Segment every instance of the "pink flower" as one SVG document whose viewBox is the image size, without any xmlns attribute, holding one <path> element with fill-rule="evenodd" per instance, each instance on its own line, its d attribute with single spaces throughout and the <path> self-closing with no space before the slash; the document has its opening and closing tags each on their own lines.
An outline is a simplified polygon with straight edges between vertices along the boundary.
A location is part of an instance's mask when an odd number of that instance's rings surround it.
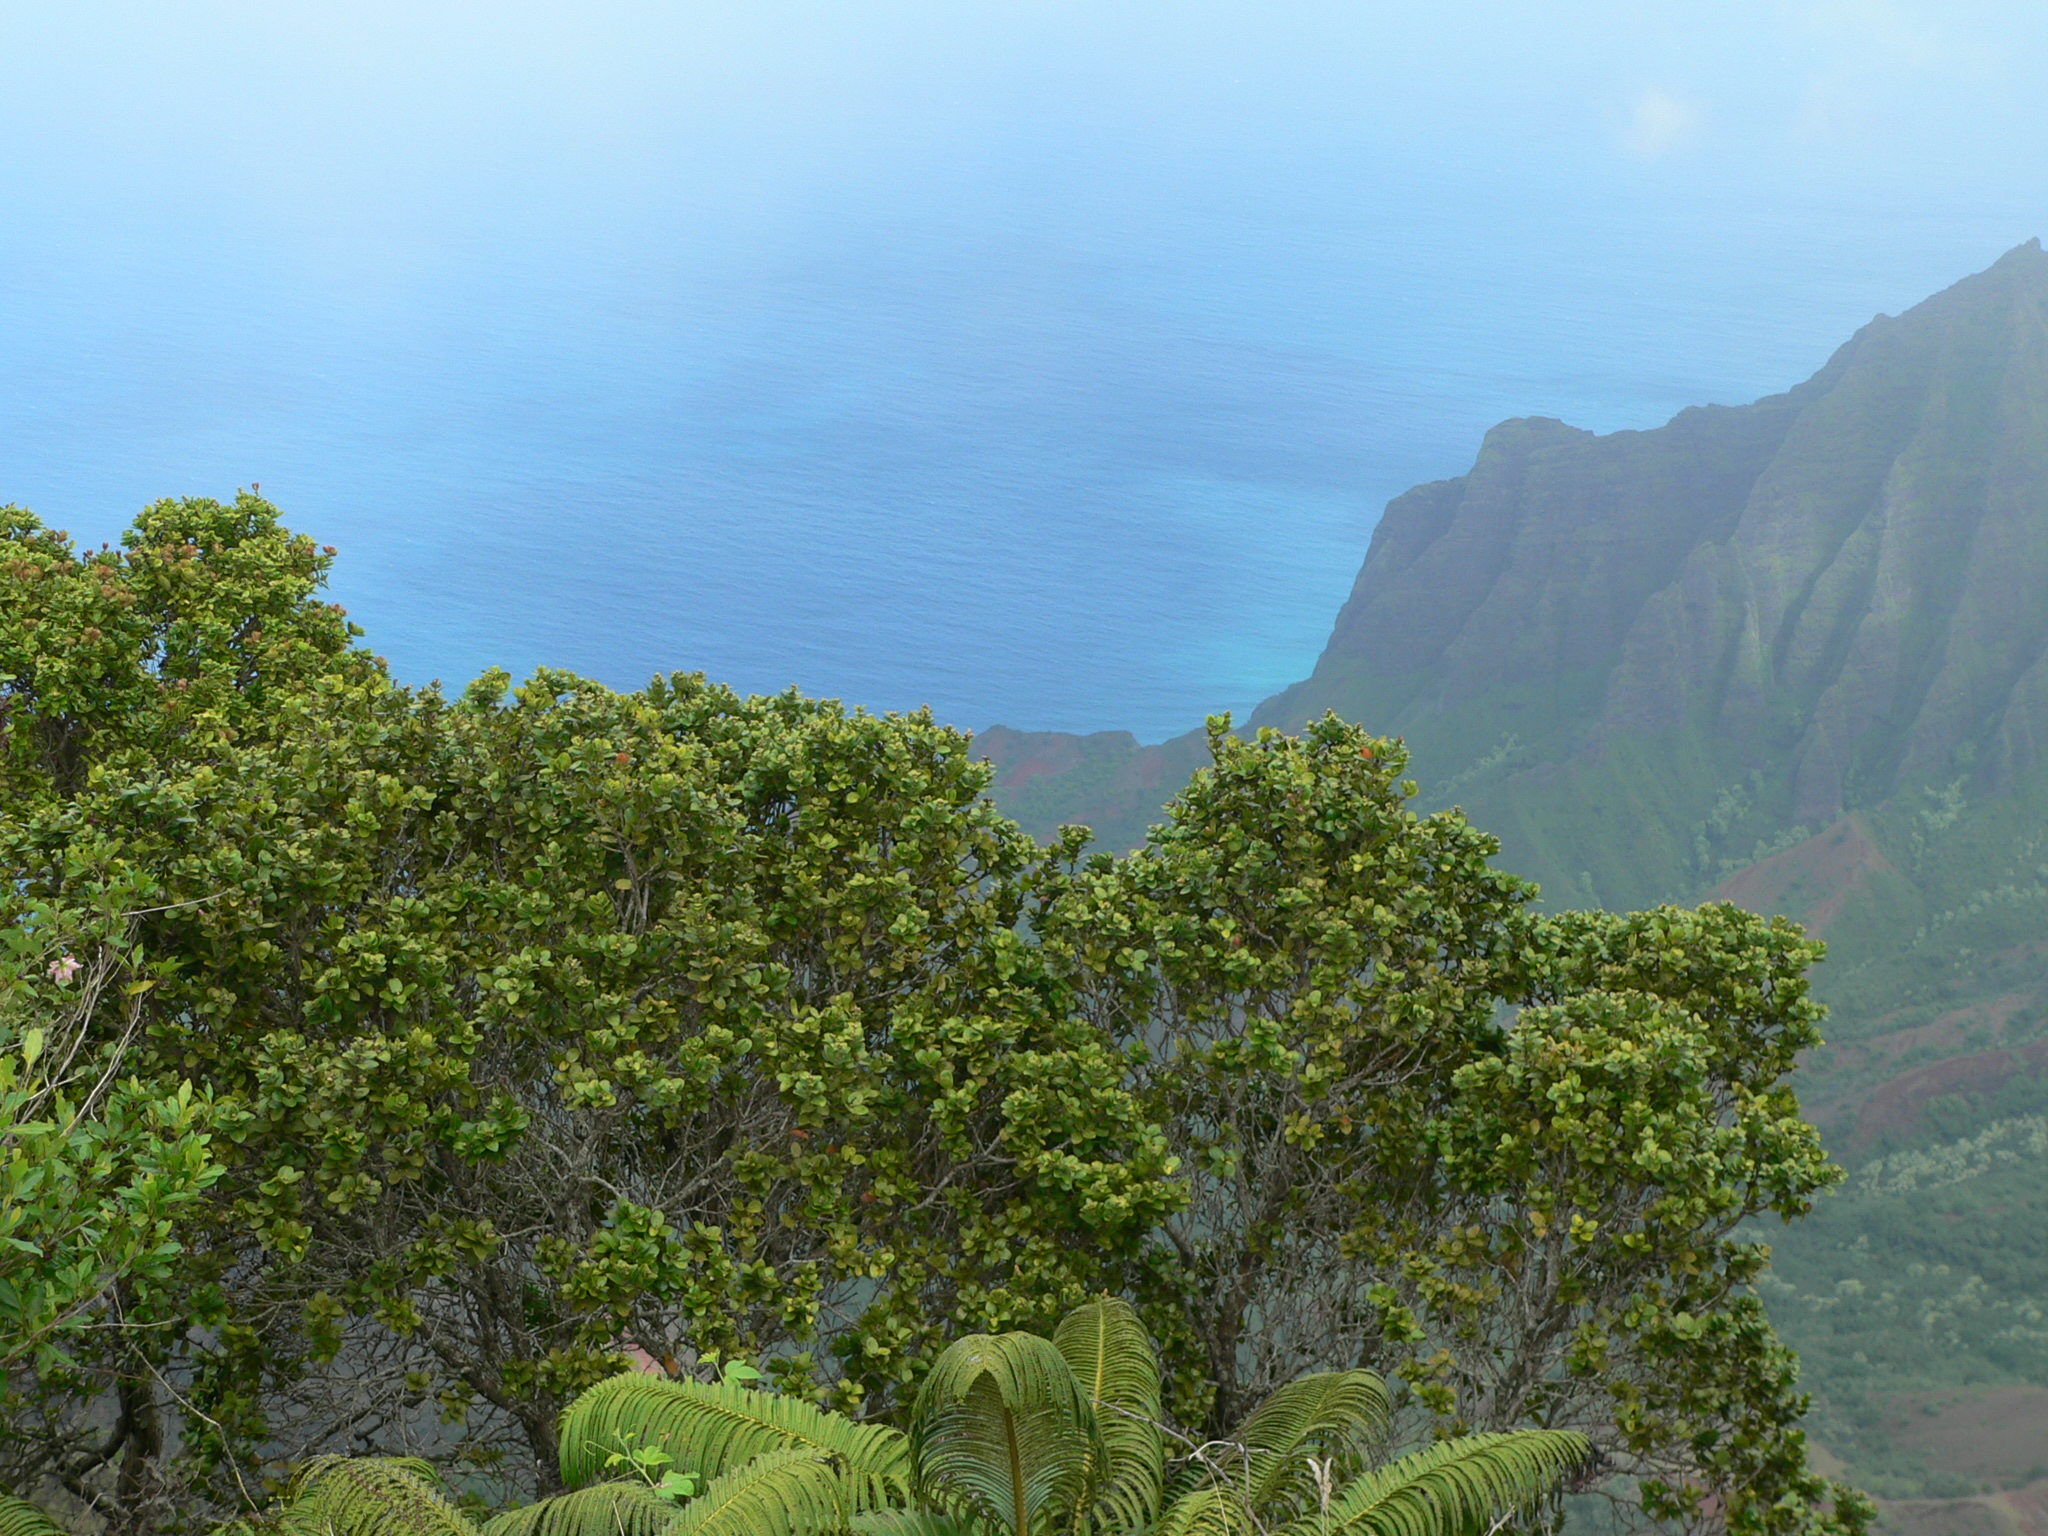
<svg viewBox="0 0 2048 1536">
<path fill-rule="evenodd" d="M 60 984 L 68 984 L 82 967 L 81 962 L 68 954 L 50 965 L 48 973 L 52 980 Z"/>
</svg>

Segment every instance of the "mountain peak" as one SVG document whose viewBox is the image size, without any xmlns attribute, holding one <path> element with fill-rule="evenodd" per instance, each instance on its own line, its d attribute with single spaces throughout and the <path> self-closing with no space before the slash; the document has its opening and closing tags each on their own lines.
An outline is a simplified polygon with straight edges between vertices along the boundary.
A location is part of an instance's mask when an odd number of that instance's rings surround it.
<svg viewBox="0 0 2048 1536">
<path fill-rule="evenodd" d="M 1765 827 L 1818 829 L 1845 811 L 1956 782 L 1996 792 L 2048 755 L 2048 253 L 2036 239 L 1900 315 L 1867 325 L 1806 383 L 1743 407 L 1684 410 L 1661 428 L 1596 435 L 1546 417 L 1515 418 L 1490 429 L 1466 475 L 1417 487 L 1390 503 L 1313 675 L 1259 707 L 1252 723 L 1296 727 L 1327 709 L 1408 740 L 1425 797 L 1462 800 L 1503 836 L 1509 862 L 1572 901 L 1633 905 L 1699 891 L 1728 843 Z M 1096 791 L 1118 784 L 1118 829 L 1142 826 L 1136 775 L 1173 791 L 1181 775 L 1104 746 L 1070 782 L 1095 786 L 1063 806 L 1061 775 L 1031 777 L 1033 823 L 1088 814 Z M 1005 755 L 1041 762 L 1043 743 Z"/>
<path fill-rule="evenodd" d="M 1785 821 L 1819 827 L 1848 809 L 1957 775 L 2005 783 L 2048 747 L 2048 255 L 2033 241 L 1901 315 L 1867 327 L 1806 385 L 1742 408 L 1682 413 L 1661 429 L 1600 437 L 1533 420 L 1495 427 L 1466 476 L 1413 490 L 1390 505 L 1314 675 L 1261 708 L 1256 720 L 1292 727 L 1327 709 L 1408 738 L 1420 779 L 1458 786 L 1506 833 L 1511 857 L 1533 874 L 1589 881 L 1588 897 L 1633 902 L 1683 893 L 1696 873 L 1691 838 L 1668 830 L 1677 802 L 1613 810 L 1612 870 L 1588 869 L 1583 828 L 1547 828 L 1559 781 L 1603 776 L 1618 751 L 1665 762 L 1663 800 L 1703 803 L 1686 818 L 1696 822 L 1729 784 L 1755 781 Z"/>
</svg>

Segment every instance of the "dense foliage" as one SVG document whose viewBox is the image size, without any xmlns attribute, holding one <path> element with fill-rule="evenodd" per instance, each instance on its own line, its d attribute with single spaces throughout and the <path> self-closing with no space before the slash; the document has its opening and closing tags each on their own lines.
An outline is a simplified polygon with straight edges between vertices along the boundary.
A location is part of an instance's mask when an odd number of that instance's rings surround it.
<svg viewBox="0 0 2048 1536">
<path fill-rule="evenodd" d="M 1531 916 L 1525 886 L 1489 867 L 1494 844 L 1452 812 L 1417 820 L 1401 806 L 1399 750 L 1328 719 L 1295 739 L 1268 732 L 1247 743 L 1214 731 L 1215 769 L 1198 777 L 1149 846 L 1124 861 L 1090 860 L 1051 884 L 1044 924 L 1053 952 L 1071 957 L 1089 1009 L 1134 1057 L 1133 1083 L 1185 1164 L 1190 1203 L 1165 1221 L 1141 1291 L 1163 1336 L 1186 1342 L 1181 1417 L 1216 1431 L 1272 1385 L 1315 1363 L 1369 1361 L 1399 1377 L 1437 1433 L 1545 1422 L 1586 1426 L 1616 1465 L 1644 1478 L 1645 1504 L 1668 1517 L 1696 1512 L 1707 1490 L 1740 1489 L 1730 1523 L 1776 1528 L 1761 1490 L 1810 1501 L 1820 1490 L 1802 1471 L 1795 1368 L 1749 1290 L 1768 1253 L 1737 1230 L 1761 1212 L 1797 1218 L 1835 1175 L 1785 1082 L 1796 1054 L 1819 1039 L 1803 975 L 1819 948 L 1734 907 Z M 1513 1029 L 1499 1027 L 1503 1003 L 1521 1009 Z"/>
<path fill-rule="evenodd" d="M 1582 1435 L 1551 1429 L 1459 1438 L 1374 1468 L 1370 1456 L 1388 1420 L 1386 1384 L 1368 1371 L 1314 1373 L 1280 1388 L 1227 1437 L 1170 1456 L 1159 1419 L 1160 1379 L 1151 1343 L 1129 1304 L 1101 1297 L 1068 1314 L 1050 1338 L 1026 1332 L 967 1336 L 941 1352 L 919 1388 L 909 1433 L 867 1425 L 733 1380 L 716 1384 L 627 1374 L 599 1383 L 571 1405 L 561 1424 L 561 1474 L 571 1490 L 501 1515 L 484 1525 L 485 1536 L 841 1536 L 1228 1536 L 1257 1532 L 1296 1536 L 1480 1536 L 1548 1501 L 1588 1451 Z M 469 1536 L 476 1530 L 446 1499 L 423 1461 L 320 1457 L 299 1478 L 271 1523 L 279 1533 Z"/>
<path fill-rule="evenodd" d="M 85 1330 L 120 1327 L 124 1318 L 115 1292 L 163 1283 L 183 1249 L 175 1223 L 223 1171 L 209 1150 L 209 1103 L 186 1083 L 162 1090 L 121 1075 L 141 996 L 156 983 L 129 973 L 128 914 L 116 910 L 80 915 L 49 907 L 23 906 L 0 938 L 0 1195 L 0 1370 L 38 1360 L 47 1368 L 62 1368 L 64 1347 Z"/>
<path fill-rule="evenodd" d="M 0 557 L 4 912 L 29 1012 L 60 1010 L 107 1085 L 64 1122 L 94 1142 L 79 1200 L 113 1201 L 95 1275 L 64 1267 L 60 1218 L 38 1256 L 73 1289 L 39 1305 L 68 1347 L 29 1351 L 9 1368 L 0 1483 L 135 1531 L 172 1530 L 378 1479 L 495 1502 L 552 1494 L 564 1478 L 563 1409 L 631 1362 L 685 1380 L 758 1365 L 784 1402 L 878 1426 L 905 1422 L 955 1336 L 1042 1333 L 1091 1294 L 1130 1297 L 1165 1354 L 1158 1420 L 1200 1445 L 1304 1373 L 1375 1368 L 1392 1381 L 1395 1433 L 1456 1447 L 1527 1425 L 1587 1435 L 1601 1483 L 1663 1515 L 1761 1533 L 1861 1529 L 1864 1507 L 1805 1468 L 1793 1367 L 1748 1292 L 1765 1256 L 1735 1231 L 1755 1215 L 1797 1216 L 1833 1175 L 1783 1081 L 1818 1020 L 1803 983 L 1813 946 L 1733 908 L 1541 917 L 1462 816 L 1412 814 L 1400 747 L 1329 718 L 1297 736 L 1211 734 L 1214 759 L 1136 856 L 1090 855 L 1079 832 L 1041 850 L 991 807 L 970 740 L 923 715 L 875 717 L 793 695 L 749 699 L 685 675 L 625 695 L 561 673 L 484 678 L 457 698 L 396 687 L 317 591 L 329 558 L 252 497 L 153 506 L 118 550 L 87 551 L 11 512 Z M 90 1007 L 63 1003 L 65 954 L 103 967 Z M 51 1219 L 10 1194 L 6 1220 Z"/>
</svg>

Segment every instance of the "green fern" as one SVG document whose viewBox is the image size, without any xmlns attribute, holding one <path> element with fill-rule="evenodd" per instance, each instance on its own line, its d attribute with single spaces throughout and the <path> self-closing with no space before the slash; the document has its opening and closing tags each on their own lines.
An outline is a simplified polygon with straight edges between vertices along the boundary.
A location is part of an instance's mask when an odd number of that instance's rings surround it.
<svg viewBox="0 0 2048 1536">
<path fill-rule="evenodd" d="M 1032 1334 L 1010 1333 L 997 1336 L 977 1335 L 956 1341 L 937 1360 L 918 1394 L 911 1435 L 919 1491 L 927 1501 L 955 1517 L 983 1520 L 1016 1536 L 1031 1536 L 1090 1507 L 1106 1449 L 1094 1409 L 1063 1354 L 1051 1341 Z"/>
<path fill-rule="evenodd" d="M 293 1482 L 289 1502 L 276 1525 L 279 1536 L 480 1536 L 475 1525 L 443 1497 L 431 1465 L 412 1458 L 350 1458 L 325 1455 L 305 1464 Z"/>
<path fill-rule="evenodd" d="M 606 1459 L 624 1446 L 642 1445 L 665 1450 L 676 1470 L 713 1480 L 766 1452 L 799 1447 L 836 1459 L 858 1509 L 878 1506 L 906 1496 L 910 1488 L 909 1443 L 901 1433 L 885 1426 L 864 1425 L 797 1399 L 729 1383 L 710 1384 L 629 1373 L 602 1381 L 578 1398 L 563 1415 L 559 1435 L 561 1476 L 568 1487 L 577 1488 L 608 1478 Z"/>
<path fill-rule="evenodd" d="M 40 1508 L 20 1498 L 0 1494 L 0 1536 L 66 1536 L 66 1532 Z"/>
<path fill-rule="evenodd" d="M 1330 1458 L 1340 1476 L 1356 1472 L 1370 1443 L 1385 1432 L 1392 1404 L 1384 1380 L 1368 1370 L 1308 1374 L 1277 1389 L 1248 1416 L 1236 1435 L 1243 1449 L 1226 1452 L 1222 1465 L 1233 1484 L 1242 1487 L 1262 1525 L 1294 1515 L 1319 1491 L 1308 1458 Z"/>
<path fill-rule="evenodd" d="M 661 1464 L 712 1478 L 704 1493 L 672 1512 L 640 1488 L 604 1483 L 494 1520 L 485 1536 L 1474 1536 L 1548 1495 L 1589 1452 L 1583 1435 L 1538 1430 L 1450 1441 L 1366 1473 L 1367 1454 L 1389 1421 L 1386 1385 L 1369 1371 L 1320 1372 L 1284 1386 L 1253 1411 L 1231 1445 L 1199 1457 L 1164 1510 L 1157 1357 L 1134 1311 L 1106 1298 L 1071 1313 L 1050 1340 L 1022 1333 L 960 1339 L 935 1361 L 918 1396 L 909 1437 L 747 1388 L 626 1376 L 598 1385 L 563 1416 L 564 1478 L 594 1480 L 608 1456 L 636 1449 L 660 1453 Z M 920 1507 L 887 1507 L 906 1488 Z M 400 1481 L 425 1471 L 390 1463 Z M 384 1525 L 378 1531 L 409 1536 L 414 1526 Z"/>
<path fill-rule="evenodd" d="M 1148 1536 L 1252 1536 L 1261 1529 L 1252 1518 L 1241 1491 L 1223 1486 L 1196 1487 L 1173 1500 Z"/>
<path fill-rule="evenodd" d="M 1089 1523 L 1130 1531 L 1150 1527 L 1158 1513 L 1163 1493 L 1165 1439 L 1158 1422 L 1161 1415 L 1161 1387 L 1155 1347 L 1133 1307 L 1118 1299 L 1104 1297 L 1078 1308 L 1059 1323 L 1052 1340 L 1075 1375 L 1094 1410 L 1106 1452 L 1105 1464 L 1093 1480 L 1098 1484 L 1093 1510 L 1076 1510 L 1075 1530 Z"/>
<path fill-rule="evenodd" d="M 678 1515 L 678 1507 L 639 1483 L 619 1481 L 596 1484 L 498 1515 L 482 1527 L 481 1536 L 662 1536 Z"/>
<path fill-rule="evenodd" d="M 1533 1506 L 1554 1490 L 1565 1475 L 1585 1461 L 1590 1447 L 1585 1437 L 1575 1432 L 1535 1430 L 1470 1436 L 1441 1443 L 1399 1459 L 1355 1480 L 1334 1500 L 1326 1516 L 1319 1510 L 1290 1526 L 1285 1536 L 1482 1536 L 1499 1518 Z"/>
<path fill-rule="evenodd" d="M 865 1511 L 851 1521 L 851 1536 L 980 1536 L 980 1527 L 936 1511 L 888 1508 Z"/>
<path fill-rule="evenodd" d="M 1160 1509 L 1164 1452 L 1156 1355 L 1134 1311 L 1107 1297 L 1069 1314 L 1051 1340 L 1024 1333 L 962 1338 L 938 1357 L 918 1394 L 910 1437 L 733 1383 L 711 1385 L 628 1374 L 600 1384 L 571 1405 L 562 1420 L 562 1470 L 573 1491 L 496 1517 L 481 1532 L 443 1497 L 431 1466 L 419 1460 L 320 1458 L 303 1468 L 271 1536 L 1475 1536 L 1549 1495 L 1590 1452 L 1584 1435 L 1556 1430 L 1480 1435 L 1449 1441 L 1361 1474 L 1369 1444 L 1386 1429 L 1386 1385 L 1369 1371 L 1317 1373 L 1282 1387 L 1250 1414 L 1233 1445 L 1198 1459 L 1170 1504 Z M 636 1450 L 660 1453 L 655 1462 L 711 1479 L 702 1493 L 678 1508 L 637 1483 L 599 1480 L 607 1457 Z M 0 1536 L 62 1536 L 62 1531 L 31 1505 L 0 1496 Z M 888 1507 L 913 1491 L 924 1508 Z"/>
<path fill-rule="evenodd" d="M 664 1536 L 821 1536 L 846 1530 L 854 1513 L 848 1497 L 848 1486 L 832 1460 L 811 1448 L 793 1448 L 767 1452 L 714 1480 L 703 1493 L 683 1506 Z"/>
</svg>

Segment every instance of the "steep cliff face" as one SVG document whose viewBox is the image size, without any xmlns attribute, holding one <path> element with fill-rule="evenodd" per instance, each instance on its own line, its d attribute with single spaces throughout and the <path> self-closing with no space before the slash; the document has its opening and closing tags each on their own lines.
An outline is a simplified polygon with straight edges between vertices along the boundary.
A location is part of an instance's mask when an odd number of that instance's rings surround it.
<svg viewBox="0 0 2048 1536">
<path fill-rule="evenodd" d="M 1408 740 L 1425 801 L 1458 801 L 1504 835 L 1506 862 L 1544 881 L 1554 900 L 1624 905 L 1697 893 L 1758 845 L 1960 776 L 1971 795 L 2007 792 L 2048 747 L 2048 255 L 2034 242 L 1899 317 L 1873 320 L 1804 385 L 1745 407 L 1688 409 L 1661 429 L 1597 436 L 1542 418 L 1506 422 L 1489 432 L 1468 475 L 1416 488 L 1390 504 L 1314 674 L 1260 707 L 1251 722 L 1293 728 L 1327 709 Z M 1108 809 L 1118 843 L 1129 839 L 1199 758 L 1200 732 L 1160 748 L 1096 744 L 1082 773 L 1017 773 L 1060 752 L 1051 736 L 996 738 L 997 794 L 1039 829 Z"/>
<path fill-rule="evenodd" d="M 1327 708 L 1408 738 L 1427 795 L 1453 794 L 1508 836 L 1508 857 L 1572 899 L 1621 903 L 1688 894 L 1753 842 L 1964 775 L 1973 794 L 2008 790 L 2041 752 L 2048 629 L 2048 256 L 2034 243 L 1899 317 L 1874 320 L 1803 386 L 1743 408 L 1687 411 L 1659 430 L 1597 437 L 1542 420 L 1494 428 L 1468 476 L 1412 491 L 1392 504 L 1314 675 L 1262 707 L 1254 721 L 1292 726 Z"/>
</svg>

